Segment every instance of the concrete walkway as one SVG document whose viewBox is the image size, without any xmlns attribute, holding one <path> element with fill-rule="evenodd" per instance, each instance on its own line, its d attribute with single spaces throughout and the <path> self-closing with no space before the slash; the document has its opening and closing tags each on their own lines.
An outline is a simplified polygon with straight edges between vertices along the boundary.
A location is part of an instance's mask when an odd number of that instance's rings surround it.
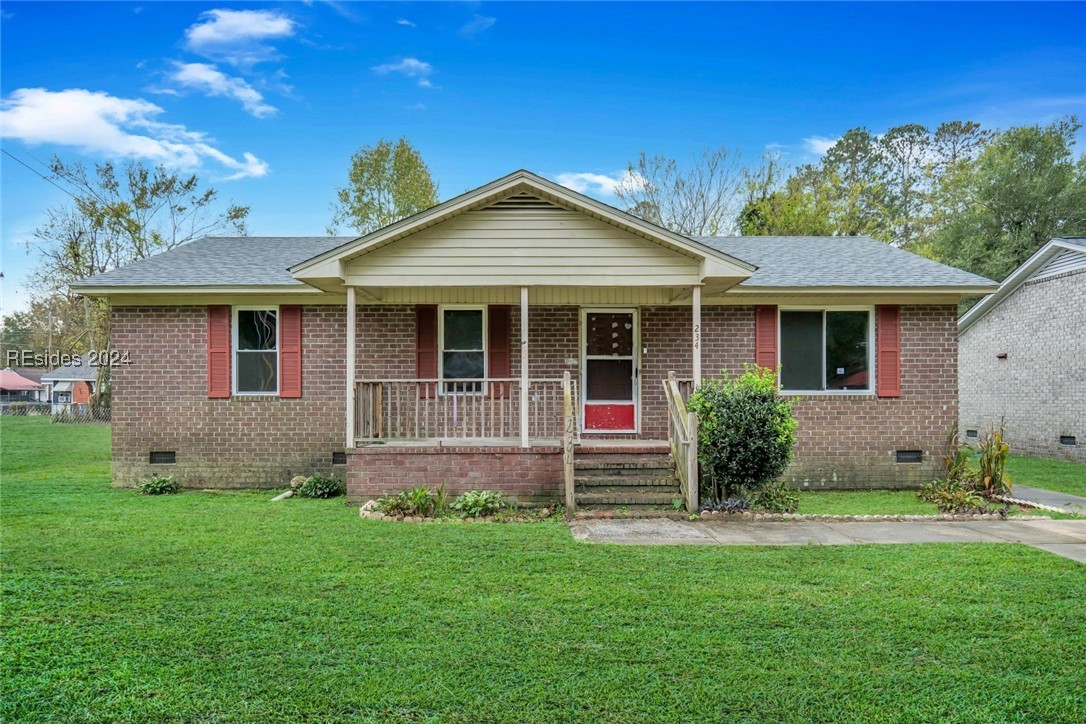
<svg viewBox="0 0 1086 724">
<path fill-rule="evenodd" d="M 1071 513 L 1086 514 L 1086 497 L 1082 497 L 1044 489 L 1024 486 L 1014 486 L 1012 497 L 1064 509 Z"/>
<path fill-rule="evenodd" d="M 963 542 L 1024 543 L 1086 564 L 1086 520 L 1074 520 L 922 522 L 833 522 L 794 521 L 788 522 L 722 522 L 718 521 L 692 522 L 661 519 L 603 519 L 576 521 L 570 523 L 573 536 L 583 541 L 649 545 L 802 545 L 811 544 L 828 545 Z"/>
</svg>

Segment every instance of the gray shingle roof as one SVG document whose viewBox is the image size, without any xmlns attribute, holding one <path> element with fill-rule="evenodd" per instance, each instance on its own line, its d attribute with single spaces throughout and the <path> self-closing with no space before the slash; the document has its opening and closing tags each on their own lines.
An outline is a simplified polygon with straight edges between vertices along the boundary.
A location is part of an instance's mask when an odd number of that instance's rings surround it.
<svg viewBox="0 0 1086 724">
<path fill-rule="evenodd" d="M 699 242 L 759 267 L 743 286 L 768 287 L 826 287 L 855 286 L 934 287 L 995 286 L 995 282 L 865 237 L 761 237 L 696 237 Z M 212 237 L 204 238 L 73 285 L 73 290 L 90 287 L 301 285 L 287 269 L 358 237 Z"/>
<path fill-rule="evenodd" d="M 93 381 L 97 379 L 97 369 L 87 364 L 83 364 L 83 357 L 75 357 L 71 364 L 62 366 L 50 371 L 42 376 L 41 380 L 47 382 L 80 380 L 87 381 Z"/>
<path fill-rule="evenodd" d="M 746 237 L 696 237 L 700 242 L 756 265 L 759 269 L 740 286 L 761 287 L 845 287 L 849 286 L 932 287 L 995 286 L 995 282 L 971 273 L 933 261 L 915 254 L 866 237 L 782 236 L 750 236 Z"/>
<path fill-rule="evenodd" d="M 326 237 L 206 237 L 117 269 L 84 280 L 72 288 L 104 286 L 174 286 L 305 285 L 293 278 L 287 268 L 357 237 Z"/>
</svg>

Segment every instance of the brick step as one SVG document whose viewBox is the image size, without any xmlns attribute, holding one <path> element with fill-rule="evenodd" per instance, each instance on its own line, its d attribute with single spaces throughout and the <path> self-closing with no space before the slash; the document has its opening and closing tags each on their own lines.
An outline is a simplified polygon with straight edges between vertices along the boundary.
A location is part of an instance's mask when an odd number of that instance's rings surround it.
<svg viewBox="0 0 1086 724">
<path fill-rule="evenodd" d="M 672 505 L 674 500 L 682 496 L 677 492 L 621 492 L 596 492 L 576 493 L 576 503 L 578 507 L 633 507 L 637 506 L 652 507 L 667 507 Z"/>
<path fill-rule="evenodd" d="M 574 482 L 578 489 L 602 487 L 606 488 L 613 487 L 678 487 L 678 482 L 671 470 L 659 475 L 613 475 L 609 474 L 591 475 L 575 475 Z"/>
<path fill-rule="evenodd" d="M 622 455 L 600 455 L 585 457 L 577 455 L 574 460 L 574 469 L 587 471 L 602 470 L 614 473 L 621 471 L 644 471 L 665 470 L 674 471 L 674 464 L 670 456 Z"/>
<path fill-rule="evenodd" d="M 665 441 L 598 441 L 582 440 L 577 449 L 577 455 L 616 454 L 621 455 L 658 454 L 670 454 L 670 444 Z"/>
</svg>

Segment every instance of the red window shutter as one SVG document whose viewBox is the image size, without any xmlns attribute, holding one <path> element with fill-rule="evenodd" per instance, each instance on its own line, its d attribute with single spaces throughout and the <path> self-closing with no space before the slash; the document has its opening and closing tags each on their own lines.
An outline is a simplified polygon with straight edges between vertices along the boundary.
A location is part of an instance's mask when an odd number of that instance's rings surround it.
<svg viewBox="0 0 1086 724">
<path fill-rule="evenodd" d="M 777 341 L 777 305 L 760 305 L 755 307 L 755 362 L 757 366 L 776 370 L 778 364 Z"/>
<path fill-rule="evenodd" d="M 207 330 L 207 393 L 209 398 L 229 398 L 231 393 L 231 308 L 227 306 L 210 306 L 206 309 L 208 313 Z"/>
<path fill-rule="evenodd" d="M 279 374 L 280 398 L 300 398 L 302 394 L 302 308 L 299 304 L 279 307 Z"/>
<path fill-rule="evenodd" d="M 436 305 L 416 305 L 416 377 L 420 379 L 436 379 L 438 375 L 438 309 Z M 436 385 L 431 385 L 428 392 L 426 385 L 421 385 L 420 390 L 420 397 L 436 397 Z"/>
<path fill-rule="evenodd" d="M 489 378 L 511 378 L 511 307 L 507 305 L 489 305 L 488 310 L 488 333 L 487 354 L 488 374 Z M 508 384 L 502 383 L 495 390 L 496 396 L 504 397 L 507 393 Z"/>
<path fill-rule="evenodd" d="M 895 398 L 901 396 L 901 374 L 900 305 L 878 305 L 876 309 L 877 347 L 876 357 L 877 373 L 877 393 L 878 397 Z"/>
</svg>

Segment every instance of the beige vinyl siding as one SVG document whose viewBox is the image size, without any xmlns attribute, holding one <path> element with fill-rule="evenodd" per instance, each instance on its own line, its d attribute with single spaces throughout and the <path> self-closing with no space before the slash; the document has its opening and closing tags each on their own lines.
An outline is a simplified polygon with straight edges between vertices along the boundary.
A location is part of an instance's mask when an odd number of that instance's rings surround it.
<svg viewBox="0 0 1086 724">
<path fill-rule="evenodd" d="M 366 287 L 505 285 L 550 285 L 681 286 L 699 282 L 700 259 L 674 251 L 577 212 L 560 209 L 523 209 L 507 208 L 472 211 L 351 260 L 346 266 L 346 283 Z"/>
</svg>

